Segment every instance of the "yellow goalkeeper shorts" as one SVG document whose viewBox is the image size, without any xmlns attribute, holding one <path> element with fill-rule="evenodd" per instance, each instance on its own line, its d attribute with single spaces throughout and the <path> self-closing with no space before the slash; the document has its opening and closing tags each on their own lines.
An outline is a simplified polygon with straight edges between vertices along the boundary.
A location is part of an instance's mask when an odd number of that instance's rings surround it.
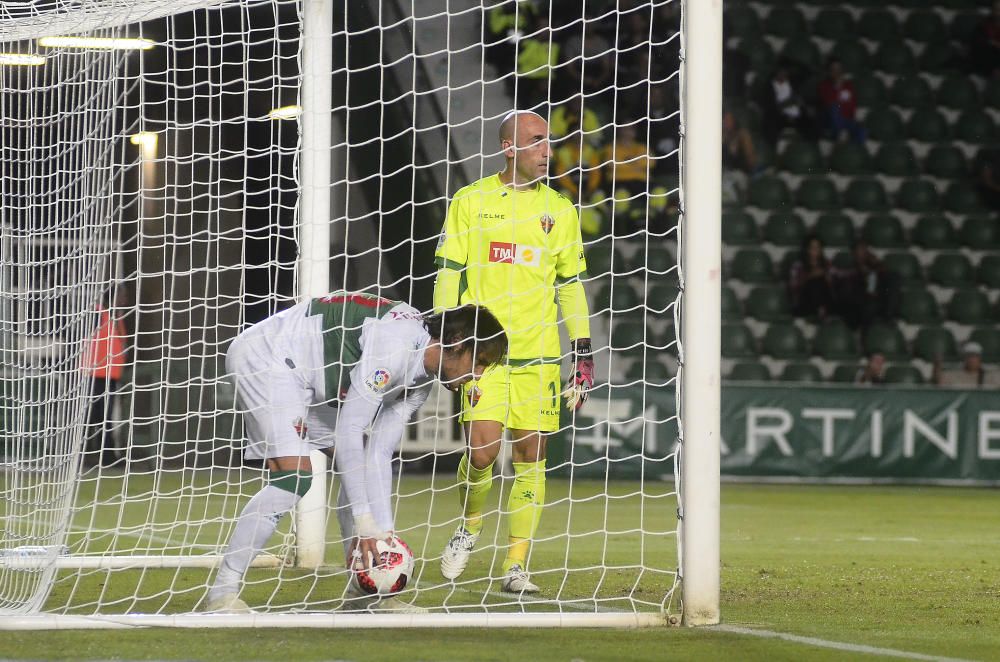
<svg viewBox="0 0 1000 662">
<path fill-rule="evenodd" d="M 544 364 L 528 366 L 496 366 L 486 371 L 481 379 L 463 385 L 463 405 L 461 422 L 482 420 L 499 422 L 507 428 L 548 433 L 558 431 L 561 403 L 560 364 Z"/>
</svg>

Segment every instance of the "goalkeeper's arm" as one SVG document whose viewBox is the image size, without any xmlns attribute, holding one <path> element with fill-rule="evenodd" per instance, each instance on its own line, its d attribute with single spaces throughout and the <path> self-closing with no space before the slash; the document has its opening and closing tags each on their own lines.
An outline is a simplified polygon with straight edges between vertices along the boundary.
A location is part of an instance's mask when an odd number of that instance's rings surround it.
<svg viewBox="0 0 1000 662">
<path fill-rule="evenodd" d="M 574 369 L 564 389 L 567 397 L 567 406 L 571 409 L 578 409 L 586 400 L 594 379 L 594 363 L 592 359 L 589 320 L 589 310 L 583 285 L 577 277 L 557 287 L 557 292 L 560 309 L 572 342 L 574 355 L 573 359 Z"/>
<path fill-rule="evenodd" d="M 461 278 L 461 272 L 447 266 L 442 266 L 438 271 L 434 286 L 433 297 L 433 305 L 435 312 L 440 312 L 444 310 L 459 306 L 459 293 Z"/>
</svg>

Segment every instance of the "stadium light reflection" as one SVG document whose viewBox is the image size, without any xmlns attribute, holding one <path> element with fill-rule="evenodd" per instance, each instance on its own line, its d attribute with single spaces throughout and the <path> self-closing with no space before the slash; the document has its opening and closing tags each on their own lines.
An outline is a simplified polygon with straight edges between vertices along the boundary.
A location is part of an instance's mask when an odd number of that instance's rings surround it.
<svg viewBox="0 0 1000 662">
<path fill-rule="evenodd" d="M 157 45 L 153 40 L 138 38 L 102 38 L 80 37 L 43 37 L 38 40 L 38 45 L 49 48 L 71 48 L 117 50 L 149 50 Z"/>
<path fill-rule="evenodd" d="M 300 105 L 289 105 L 273 109 L 268 113 L 268 117 L 273 120 L 281 120 L 296 119 L 301 115 L 302 109 Z"/>
<path fill-rule="evenodd" d="M 37 66 L 45 64 L 46 58 L 42 56 L 16 53 L 0 53 L 0 66 Z"/>
</svg>

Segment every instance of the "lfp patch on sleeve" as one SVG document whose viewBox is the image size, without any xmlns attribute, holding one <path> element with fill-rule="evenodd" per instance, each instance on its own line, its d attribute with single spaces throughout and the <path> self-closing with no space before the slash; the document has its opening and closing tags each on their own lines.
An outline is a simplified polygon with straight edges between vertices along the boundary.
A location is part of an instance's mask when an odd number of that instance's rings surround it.
<svg viewBox="0 0 1000 662">
<path fill-rule="evenodd" d="M 366 378 L 364 382 L 366 387 L 373 393 L 381 393 L 389 385 L 391 378 L 390 373 L 384 369 L 376 369 L 372 375 Z"/>
</svg>

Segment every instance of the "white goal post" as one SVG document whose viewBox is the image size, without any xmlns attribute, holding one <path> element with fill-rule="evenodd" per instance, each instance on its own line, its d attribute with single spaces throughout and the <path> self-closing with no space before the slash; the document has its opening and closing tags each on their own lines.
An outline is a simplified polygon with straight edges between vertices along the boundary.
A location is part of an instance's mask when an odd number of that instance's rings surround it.
<svg viewBox="0 0 1000 662">
<path fill-rule="evenodd" d="M 358 4 L 340 0 L 54 0 L 4 3 L 0 16 L 0 629 L 172 627 L 629 627 L 720 622 L 719 449 L 721 3 L 673 0 L 626 3 L 609 10 L 603 3 L 425 0 Z M 510 107 L 535 110 L 550 123 L 554 153 L 549 183 L 572 199 L 579 211 L 589 269 L 586 278 L 598 380 L 590 400 L 549 440 L 548 497 L 527 561 L 543 591 L 536 597 L 498 592 L 513 477 L 498 467 L 473 563 L 459 581 L 444 580 L 437 571 L 443 543 L 461 520 L 455 466 L 464 449 L 454 396 L 437 388 L 408 429 L 393 471 L 396 529 L 417 555 L 417 573 L 401 597 L 430 613 L 355 613 L 345 609 L 342 540 L 336 517 L 337 476 L 322 453 L 313 453 L 313 486 L 247 573 L 244 594 L 256 614 L 196 614 L 240 509 L 263 483 L 265 471 L 241 458 L 246 436 L 223 357 L 235 334 L 290 304 L 338 289 L 364 290 L 429 309 L 434 276 L 433 251 L 449 199 L 459 188 L 502 169 L 496 126 Z M 96 351 L 121 355 L 99 370 L 92 363 Z M 571 360 L 563 331 L 563 374 Z M 646 175 L 629 179 L 640 163 Z"/>
</svg>

